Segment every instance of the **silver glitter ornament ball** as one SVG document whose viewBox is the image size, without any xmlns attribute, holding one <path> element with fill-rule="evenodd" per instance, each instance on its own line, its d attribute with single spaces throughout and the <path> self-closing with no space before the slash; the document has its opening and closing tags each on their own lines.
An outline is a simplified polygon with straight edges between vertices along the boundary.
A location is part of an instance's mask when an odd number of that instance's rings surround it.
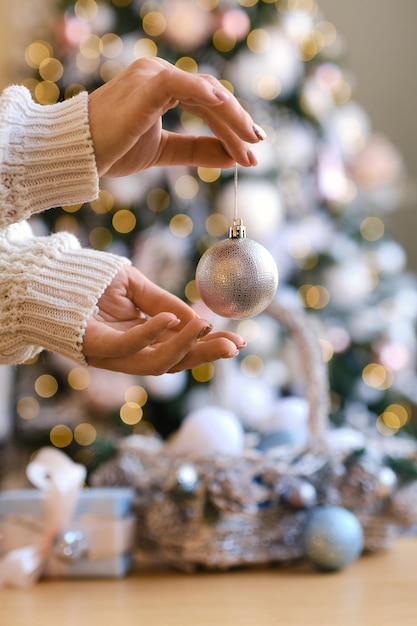
<svg viewBox="0 0 417 626">
<path fill-rule="evenodd" d="M 226 318 L 241 319 L 254 316 L 262 312 L 270 303 L 275 295 L 278 284 L 278 272 L 274 259 L 267 249 L 257 242 L 245 237 L 245 230 L 240 221 L 236 219 L 230 230 L 229 238 L 217 242 L 204 253 L 197 266 L 196 273 L 196 283 L 199 294 L 204 303 L 215 313 Z"/>
</svg>

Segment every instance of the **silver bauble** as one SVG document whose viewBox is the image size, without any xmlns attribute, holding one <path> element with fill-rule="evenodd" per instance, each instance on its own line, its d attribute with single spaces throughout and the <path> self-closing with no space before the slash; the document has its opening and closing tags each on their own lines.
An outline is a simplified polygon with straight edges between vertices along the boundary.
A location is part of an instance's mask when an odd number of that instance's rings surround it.
<svg viewBox="0 0 417 626">
<path fill-rule="evenodd" d="M 241 319 L 254 316 L 262 312 L 270 303 L 274 297 L 278 283 L 278 272 L 274 259 L 265 247 L 253 240 L 238 236 L 222 240 L 216 243 L 207 250 L 200 259 L 196 271 L 196 283 L 199 294 L 204 303 L 215 313 L 226 318 Z"/>
</svg>

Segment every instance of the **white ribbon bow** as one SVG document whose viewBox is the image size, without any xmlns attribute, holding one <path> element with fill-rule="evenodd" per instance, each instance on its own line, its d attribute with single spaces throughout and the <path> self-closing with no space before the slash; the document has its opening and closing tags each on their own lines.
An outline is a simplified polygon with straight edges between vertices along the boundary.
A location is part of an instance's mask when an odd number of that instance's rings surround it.
<svg viewBox="0 0 417 626">
<path fill-rule="evenodd" d="M 54 448 L 41 448 L 27 468 L 26 473 L 31 483 L 42 491 L 43 519 L 42 531 L 36 544 L 13 550 L 0 559 L 0 587 L 15 587 L 26 588 L 35 584 L 42 574 L 49 556 L 52 552 L 55 539 L 70 521 L 75 510 L 80 492 L 86 477 L 86 467 L 75 463 L 60 451 Z"/>
</svg>

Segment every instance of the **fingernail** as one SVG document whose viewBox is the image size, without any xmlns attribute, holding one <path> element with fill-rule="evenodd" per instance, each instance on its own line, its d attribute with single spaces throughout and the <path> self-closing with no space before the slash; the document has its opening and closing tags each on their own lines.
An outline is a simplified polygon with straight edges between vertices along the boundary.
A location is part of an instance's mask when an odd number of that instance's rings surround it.
<svg viewBox="0 0 417 626">
<path fill-rule="evenodd" d="M 200 331 L 200 332 L 197 337 L 200 339 L 206 336 L 212 329 L 213 328 L 211 324 L 210 324 L 206 326 Z"/>
<path fill-rule="evenodd" d="M 222 102 L 225 102 L 229 100 L 231 93 L 226 89 L 213 88 L 213 93 L 218 100 Z"/>
<path fill-rule="evenodd" d="M 265 140 L 267 136 L 265 132 L 259 125 L 255 124 L 253 126 L 253 130 L 256 136 L 259 140 Z"/>
<path fill-rule="evenodd" d="M 175 327 L 179 324 L 181 320 L 177 318 L 168 322 L 166 326 L 166 329 L 170 329 Z"/>
<path fill-rule="evenodd" d="M 236 351 L 231 351 L 221 356 L 223 357 L 220 357 L 224 359 L 236 357 L 239 353 L 239 350 L 234 350 Z"/>
<path fill-rule="evenodd" d="M 251 165 L 254 166 L 258 165 L 258 163 L 259 163 L 257 158 L 253 151 L 250 148 L 247 153 L 248 158 Z"/>
<path fill-rule="evenodd" d="M 247 345 L 247 342 L 245 341 L 237 345 L 237 349 L 240 350 L 244 349 Z"/>
</svg>

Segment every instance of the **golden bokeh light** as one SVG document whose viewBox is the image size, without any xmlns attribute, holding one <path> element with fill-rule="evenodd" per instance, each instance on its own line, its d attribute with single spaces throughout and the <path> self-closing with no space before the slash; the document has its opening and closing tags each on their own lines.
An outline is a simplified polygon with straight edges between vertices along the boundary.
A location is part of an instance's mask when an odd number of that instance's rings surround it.
<svg viewBox="0 0 417 626">
<path fill-rule="evenodd" d="M 370 363 L 363 368 L 362 374 L 362 378 L 366 385 L 373 388 L 381 390 L 387 390 L 392 386 L 394 377 L 392 372 L 389 369 L 378 363 Z"/>
<path fill-rule="evenodd" d="M 185 296 L 189 302 L 193 302 L 194 303 L 199 301 L 200 300 L 200 296 L 198 291 L 196 281 L 194 280 L 190 280 L 186 285 L 184 289 L 184 292 Z"/>
<path fill-rule="evenodd" d="M 96 214 L 105 214 L 109 212 L 113 209 L 114 205 L 114 197 L 109 191 L 105 190 L 100 190 L 98 198 L 90 202 L 90 206 Z"/>
<path fill-rule="evenodd" d="M 325 339 L 320 339 L 319 342 L 321 348 L 323 361 L 326 363 L 330 362 L 334 355 L 334 350 L 333 346 L 330 341 L 329 341 Z"/>
<path fill-rule="evenodd" d="M 264 361 L 260 356 L 253 354 L 245 356 L 242 360 L 241 367 L 242 373 L 249 377 L 253 378 L 261 376 L 264 370 Z"/>
<path fill-rule="evenodd" d="M 68 232 L 77 235 L 80 229 L 80 225 L 78 221 L 74 216 L 68 215 L 61 215 L 55 220 L 54 227 L 55 232 Z"/>
<path fill-rule="evenodd" d="M 114 33 L 107 33 L 102 36 L 100 42 L 100 46 L 101 52 L 103 56 L 109 59 L 113 59 L 117 57 L 122 54 L 123 50 L 123 41 L 120 36 Z"/>
<path fill-rule="evenodd" d="M 360 231 L 363 238 L 368 241 L 376 241 L 382 238 L 385 231 L 385 227 L 383 221 L 379 218 L 374 216 L 370 216 L 363 220 L 360 226 Z"/>
<path fill-rule="evenodd" d="M 192 369 L 191 372 L 192 377 L 198 382 L 202 383 L 206 383 L 210 381 L 214 377 L 215 369 L 213 363 L 208 363 L 201 365 Z"/>
<path fill-rule="evenodd" d="M 194 58 L 187 56 L 185 56 L 180 58 L 175 62 L 175 66 L 184 71 L 186 71 L 190 73 L 197 73 L 198 71 L 198 65 Z"/>
<path fill-rule="evenodd" d="M 96 59 L 100 56 L 102 47 L 101 40 L 97 35 L 91 34 L 83 39 L 79 44 L 79 48 L 81 55 L 87 59 Z"/>
<path fill-rule="evenodd" d="M 153 212 L 158 213 L 165 211 L 169 207 L 170 203 L 170 196 L 168 192 L 164 189 L 160 188 L 154 188 L 147 193 L 146 200 L 146 204 Z"/>
<path fill-rule="evenodd" d="M 41 63 L 51 57 L 53 53 L 52 46 L 48 42 L 39 40 L 33 42 L 26 48 L 25 53 L 25 60 L 29 67 L 34 69 L 38 69 Z"/>
<path fill-rule="evenodd" d="M 260 335 L 260 326 L 258 322 L 252 319 L 248 319 L 239 322 L 237 328 L 237 332 L 249 343 L 256 341 Z"/>
<path fill-rule="evenodd" d="M 282 88 L 280 82 L 276 76 L 268 75 L 262 75 L 256 80 L 255 89 L 256 92 L 259 97 L 265 100 L 273 100 L 277 98 L 281 92 Z"/>
<path fill-rule="evenodd" d="M 58 389 L 58 383 L 57 379 L 53 376 L 49 374 L 44 374 L 39 376 L 36 380 L 34 384 L 34 388 L 39 397 L 45 398 L 49 398 L 53 396 L 57 393 Z"/>
<path fill-rule="evenodd" d="M 82 423 L 77 425 L 74 431 L 74 438 L 77 443 L 82 446 L 89 446 L 93 444 L 97 437 L 97 432 L 93 425 L 86 423 Z"/>
<path fill-rule="evenodd" d="M 133 52 L 136 59 L 143 58 L 151 58 L 157 56 L 158 52 L 158 48 L 156 43 L 152 40 L 147 38 L 141 38 L 135 43 Z"/>
<path fill-rule="evenodd" d="M 113 215 L 112 224 L 114 229 L 118 232 L 122 234 L 126 234 L 131 232 L 135 229 L 137 220 L 135 214 L 131 211 L 127 209 L 121 209 Z"/>
<path fill-rule="evenodd" d="M 142 21 L 142 27 L 144 31 L 148 36 L 155 37 L 159 36 L 163 33 L 166 28 L 166 21 L 164 16 L 162 12 L 158 11 L 150 11 L 143 16 Z"/>
<path fill-rule="evenodd" d="M 108 228 L 104 227 L 96 227 L 90 232 L 89 237 L 89 242 L 92 247 L 98 250 L 104 250 L 108 248 L 113 241 L 113 237 L 111 232 Z"/>
<path fill-rule="evenodd" d="M 59 448 L 63 448 L 68 446 L 72 443 L 73 439 L 73 433 L 71 429 L 67 425 L 63 424 L 58 424 L 51 429 L 49 437 L 52 445 Z"/>
<path fill-rule="evenodd" d="M 188 175 L 181 175 L 177 180 L 175 184 L 175 190 L 178 196 L 183 199 L 190 199 L 194 198 L 197 194 L 199 190 L 199 186 L 198 182 L 194 176 Z"/>
<path fill-rule="evenodd" d="M 30 420 L 34 419 L 38 416 L 40 409 L 39 401 L 35 398 L 30 396 L 26 396 L 21 398 L 17 402 L 16 407 L 16 411 L 19 417 L 25 420 Z"/>
<path fill-rule="evenodd" d="M 39 103 L 44 105 L 56 103 L 60 96 L 60 91 L 58 86 L 54 82 L 48 81 L 41 81 L 36 86 L 34 94 L 36 99 Z"/>
<path fill-rule="evenodd" d="M 248 34 L 247 41 L 247 45 L 250 51 L 256 53 L 264 53 L 268 51 L 271 45 L 271 36 L 266 30 L 262 29 L 254 29 Z"/>
<path fill-rule="evenodd" d="M 222 28 L 216 30 L 213 36 L 213 46 L 220 52 L 230 52 L 236 45 L 236 38 L 230 33 L 226 30 Z"/>
<path fill-rule="evenodd" d="M 398 430 L 403 427 L 408 423 L 410 416 L 410 412 L 409 408 L 401 404 L 394 403 L 388 406 L 379 417 L 387 427 L 393 430 Z"/>
<path fill-rule="evenodd" d="M 143 416 L 143 409 L 138 403 L 129 401 L 122 405 L 120 409 L 120 417 L 123 422 L 127 425 L 132 426 L 140 422 Z"/>
<path fill-rule="evenodd" d="M 321 37 L 319 40 L 322 47 L 326 47 L 332 45 L 335 41 L 337 37 L 337 32 L 336 28 L 333 23 L 325 20 L 319 22 L 314 26 L 316 35 Z"/>
<path fill-rule="evenodd" d="M 71 388 L 75 390 L 80 391 L 87 389 L 91 381 L 91 375 L 88 369 L 81 367 L 77 367 L 70 370 L 68 374 L 68 383 Z"/>
<path fill-rule="evenodd" d="M 197 167 L 197 173 L 200 179 L 204 182 L 208 183 L 212 183 L 216 181 L 220 178 L 221 174 L 221 169 L 219 168 Z"/>
<path fill-rule="evenodd" d="M 144 387 L 137 385 L 128 388 L 125 393 L 125 400 L 127 403 L 132 402 L 137 404 L 142 407 L 145 405 L 148 399 L 148 395 L 146 390 Z"/>
<path fill-rule="evenodd" d="M 107 60 L 101 65 L 100 70 L 100 75 L 104 83 L 105 82 L 109 82 L 124 70 L 124 66 L 119 61 L 111 60 Z"/>
<path fill-rule="evenodd" d="M 52 58 L 47 58 L 42 61 L 39 66 L 39 73 L 42 79 L 44 80 L 56 82 L 62 77 L 64 72 L 64 68 L 62 64 L 58 59 Z"/>
<path fill-rule="evenodd" d="M 190 235 L 193 229 L 193 221 L 188 215 L 184 214 L 176 214 L 170 221 L 169 227 L 172 234 L 177 237 L 184 238 Z"/>
<path fill-rule="evenodd" d="M 206 218 L 205 227 L 208 234 L 213 237 L 220 237 L 224 235 L 229 232 L 230 223 L 226 217 L 222 214 L 217 213 L 213 213 Z"/>
<path fill-rule="evenodd" d="M 328 290 L 324 286 L 307 284 L 299 288 L 298 292 L 303 299 L 305 304 L 308 308 L 317 309 L 323 309 L 329 304 L 330 300 L 330 295 Z"/>
<path fill-rule="evenodd" d="M 85 86 L 79 83 L 73 83 L 66 87 L 64 93 L 64 98 L 67 99 L 75 96 L 82 92 L 87 90 Z"/>
<path fill-rule="evenodd" d="M 97 17 L 98 11 L 98 6 L 96 0 L 77 0 L 74 6 L 74 12 L 77 18 L 84 21 L 93 21 Z"/>
<path fill-rule="evenodd" d="M 77 212 L 82 208 L 83 204 L 79 203 L 81 204 L 76 204 L 72 205 L 62 206 L 62 208 L 65 212 L 69 213 L 73 213 Z"/>
</svg>

